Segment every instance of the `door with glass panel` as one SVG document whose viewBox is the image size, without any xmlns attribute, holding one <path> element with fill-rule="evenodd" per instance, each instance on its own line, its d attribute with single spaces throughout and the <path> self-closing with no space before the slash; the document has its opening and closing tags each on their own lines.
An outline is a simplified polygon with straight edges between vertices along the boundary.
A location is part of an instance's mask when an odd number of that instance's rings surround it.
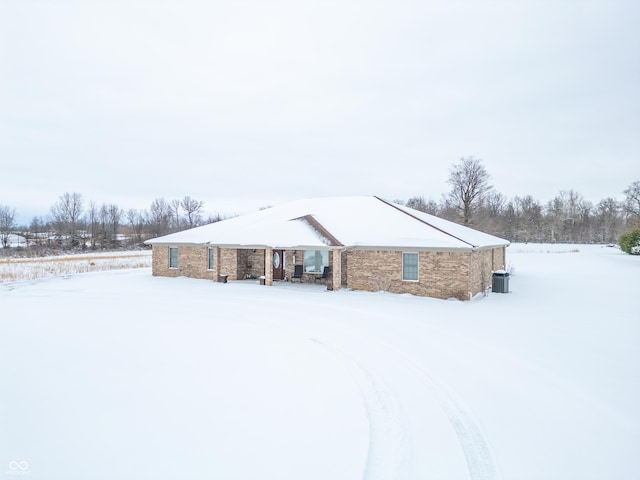
<svg viewBox="0 0 640 480">
<path fill-rule="evenodd" d="M 284 280 L 284 250 L 273 250 L 273 280 Z"/>
</svg>

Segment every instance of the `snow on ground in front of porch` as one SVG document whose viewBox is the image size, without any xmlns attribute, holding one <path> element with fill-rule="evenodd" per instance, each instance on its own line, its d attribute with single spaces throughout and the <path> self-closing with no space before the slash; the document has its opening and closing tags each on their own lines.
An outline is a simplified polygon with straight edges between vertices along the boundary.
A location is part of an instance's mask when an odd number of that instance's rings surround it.
<svg viewBox="0 0 640 480">
<path fill-rule="evenodd" d="M 470 302 L 444 301 L 396 294 L 341 291 L 333 293 L 315 285 L 281 284 L 274 289 L 245 281 L 222 284 L 202 280 L 152 277 L 149 269 L 104 272 L 0 285 L 0 477 L 14 478 L 19 465 L 34 479 L 168 478 L 387 479 L 591 479 L 640 477 L 640 350 L 639 295 L 640 259 L 603 246 L 514 244 L 507 251 L 511 294 L 492 294 Z"/>
</svg>

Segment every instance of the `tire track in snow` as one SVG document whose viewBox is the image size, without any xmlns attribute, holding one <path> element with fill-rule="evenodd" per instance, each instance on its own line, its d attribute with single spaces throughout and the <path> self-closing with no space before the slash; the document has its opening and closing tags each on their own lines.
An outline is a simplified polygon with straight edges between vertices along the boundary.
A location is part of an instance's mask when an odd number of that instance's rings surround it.
<svg viewBox="0 0 640 480">
<path fill-rule="evenodd" d="M 429 375 L 427 371 L 414 360 L 410 358 L 404 353 L 388 345 L 384 346 L 394 352 L 397 359 L 402 359 L 404 363 L 415 371 L 422 380 L 423 385 L 427 386 L 450 423 L 459 441 L 467 463 L 468 471 L 471 480 L 500 480 L 501 476 L 497 467 L 487 440 L 480 424 L 463 404 L 460 400 L 455 400 L 453 395 Z"/>
<path fill-rule="evenodd" d="M 315 338 L 310 338 L 311 341 L 339 356 L 349 365 L 362 393 L 370 427 L 369 448 L 364 476 L 364 480 L 399 478 L 402 470 L 402 436 L 403 426 L 394 397 L 388 388 L 367 371 L 360 363 L 346 353 Z M 401 360 L 403 368 L 410 367 L 421 380 L 422 384 L 429 390 L 447 418 L 459 442 L 466 461 L 470 480 L 500 480 L 501 476 L 497 468 L 486 437 L 479 423 L 468 410 L 462 406 L 462 402 L 454 400 L 454 396 L 432 378 L 420 365 L 405 354 L 390 346 L 385 344 L 384 349 L 393 351 L 396 361 Z"/>
<path fill-rule="evenodd" d="M 351 372 L 361 392 L 369 426 L 369 441 L 365 466 L 362 480 L 388 480 L 401 478 L 403 459 L 403 440 L 402 436 L 403 424 L 396 402 L 390 390 L 358 362 L 346 353 L 315 338 L 310 338 L 311 341 L 334 355 L 341 357 Z"/>
<path fill-rule="evenodd" d="M 425 372 L 416 365 L 412 366 L 426 379 L 437 401 L 451 424 L 460 443 L 465 456 L 471 480 L 500 480 L 500 476 L 484 433 L 479 424 L 466 409 L 462 409 L 459 402 L 454 401 L 452 397 Z"/>
</svg>

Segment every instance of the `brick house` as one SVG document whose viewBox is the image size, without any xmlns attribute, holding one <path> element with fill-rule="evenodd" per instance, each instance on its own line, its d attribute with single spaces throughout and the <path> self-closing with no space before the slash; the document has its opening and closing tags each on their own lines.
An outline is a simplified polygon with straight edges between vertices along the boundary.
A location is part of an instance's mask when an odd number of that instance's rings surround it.
<svg viewBox="0 0 640 480">
<path fill-rule="evenodd" d="M 145 243 L 152 245 L 152 273 L 158 276 L 184 276 L 211 280 L 259 278 L 267 286 L 274 282 L 292 280 L 296 264 L 303 269 L 302 282 L 314 283 L 327 269 L 328 277 L 324 281 L 332 288 L 403 293 L 446 299 L 451 298 L 466 300 L 491 286 L 492 271 L 505 268 L 508 241 L 375 197 L 323 198 L 302 200 L 149 240 Z"/>
</svg>

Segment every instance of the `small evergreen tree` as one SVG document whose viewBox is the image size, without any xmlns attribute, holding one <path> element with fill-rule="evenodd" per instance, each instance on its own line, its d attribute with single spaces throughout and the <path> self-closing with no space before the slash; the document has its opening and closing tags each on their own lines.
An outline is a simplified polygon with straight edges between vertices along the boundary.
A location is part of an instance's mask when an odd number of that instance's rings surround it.
<svg viewBox="0 0 640 480">
<path fill-rule="evenodd" d="M 640 255 L 640 229 L 635 229 L 624 234 L 620 237 L 619 244 L 623 251 L 629 254 L 636 255 Z"/>
</svg>

